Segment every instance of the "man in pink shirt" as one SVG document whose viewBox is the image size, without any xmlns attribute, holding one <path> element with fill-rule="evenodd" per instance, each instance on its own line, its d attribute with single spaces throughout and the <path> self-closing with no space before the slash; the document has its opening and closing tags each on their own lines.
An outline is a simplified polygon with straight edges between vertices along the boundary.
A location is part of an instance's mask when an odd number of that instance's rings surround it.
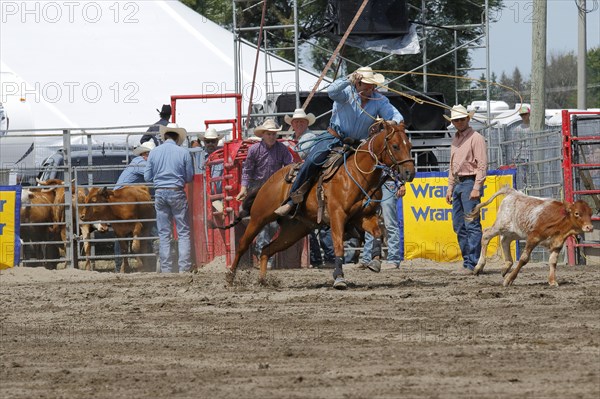
<svg viewBox="0 0 600 399">
<path fill-rule="evenodd" d="M 463 105 L 455 105 L 451 111 L 451 117 L 447 118 L 457 130 L 451 144 L 450 166 L 446 202 L 452 205 L 452 214 L 453 228 L 456 234 L 463 259 L 463 272 L 467 274 L 471 273 L 478 261 L 481 249 L 482 228 L 479 217 L 471 222 L 465 221 L 465 215 L 470 213 L 480 201 L 482 195 L 487 172 L 487 149 L 485 138 L 469 126 L 471 115 Z"/>
</svg>

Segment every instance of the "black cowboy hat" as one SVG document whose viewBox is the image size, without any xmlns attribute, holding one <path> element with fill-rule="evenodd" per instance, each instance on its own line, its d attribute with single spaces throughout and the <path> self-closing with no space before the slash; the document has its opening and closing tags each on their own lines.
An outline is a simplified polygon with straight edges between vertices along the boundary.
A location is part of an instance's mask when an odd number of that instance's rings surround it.
<svg viewBox="0 0 600 399">
<path fill-rule="evenodd" d="M 161 114 L 165 114 L 170 115 L 172 114 L 172 110 L 171 105 L 165 104 L 164 104 L 159 112 L 158 108 L 157 111 L 158 112 Z"/>
</svg>

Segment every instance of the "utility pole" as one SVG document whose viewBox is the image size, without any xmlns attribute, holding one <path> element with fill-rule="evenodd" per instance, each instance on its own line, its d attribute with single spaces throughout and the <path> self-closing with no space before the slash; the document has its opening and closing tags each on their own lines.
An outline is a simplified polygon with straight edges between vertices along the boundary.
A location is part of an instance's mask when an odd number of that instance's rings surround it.
<svg viewBox="0 0 600 399">
<path fill-rule="evenodd" d="M 587 51 L 586 38 L 586 0 L 578 0 L 578 35 L 577 76 L 577 108 L 583 110 L 587 109 L 587 100 L 586 93 L 587 85 L 586 62 Z"/>
<path fill-rule="evenodd" d="M 532 61 L 531 84 L 531 115 L 530 120 L 532 132 L 537 132 L 542 131 L 545 127 L 545 82 L 546 60 L 546 36 L 547 14 L 547 0 L 533 0 L 533 7 L 532 44 Z"/>
</svg>

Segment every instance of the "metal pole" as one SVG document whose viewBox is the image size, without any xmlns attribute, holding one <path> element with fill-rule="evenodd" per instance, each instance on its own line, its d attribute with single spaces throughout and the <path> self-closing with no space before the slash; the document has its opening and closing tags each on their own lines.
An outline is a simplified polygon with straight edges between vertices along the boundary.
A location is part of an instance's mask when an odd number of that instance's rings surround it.
<svg viewBox="0 0 600 399">
<path fill-rule="evenodd" d="M 64 162 L 63 166 L 65 167 L 64 176 L 64 201 L 65 211 L 64 215 L 66 231 L 65 260 L 69 265 L 70 269 L 74 267 L 76 258 L 75 253 L 75 243 L 73 231 L 72 216 L 73 208 L 71 186 L 72 174 L 71 149 L 70 145 L 71 141 L 71 134 L 70 130 L 66 129 L 63 132 L 63 146 L 65 153 Z"/>
<path fill-rule="evenodd" d="M 485 30 L 486 54 L 486 94 L 487 122 L 491 121 L 491 117 L 490 90 L 490 80 L 491 76 L 490 69 L 490 59 L 489 26 L 489 4 L 488 0 L 485 0 L 485 8 L 484 12 L 485 16 Z"/>
<path fill-rule="evenodd" d="M 298 39 L 299 35 L 298 28 L 298 17 L 297 0 L 294 0 L 293 3 L 294 25 L 294 46 L 295 68 L 295 80 L 296 108 L 300 108 L 301 105 L 300 100 L 300 88 L 299 79 L 300 81 L 299 72 L 299 58 Z"/>
<path fill-rule="evenodd" d="M 423 22 L 422 29 L 423 44 L 422 49 L 423 57 L 422 55 L 423 67 L 423 92 L 427 92 L 428 90 L 427 74 L 428 70 L 427 57 L 427 29 L 426 25 L 427 19 L 427 10 L 425 0 L 422 0 L 421 5 L 421 9 Z"/>
<path fill-rule="evenodd" d="M 578 33 L 577 78 L 577 108 L 583 110 L 587 109 L 587 99 L 586 92 L 587 86 L 586 63 L 587 50 L 586 39 L 586 0 L 579 0 L 578 5 Z"/>
<path fill-rule="evenodd" d="M 545 126 L 545 81 L 546 59 L 546 35 L 547 13 L 547 0 L 533 0 L 533 7 L 532 44 L 532 61 L 531 84 L 531 115 L 530 119 L 532 132 L 539 132 L 543 130 Z"/>
</svg>

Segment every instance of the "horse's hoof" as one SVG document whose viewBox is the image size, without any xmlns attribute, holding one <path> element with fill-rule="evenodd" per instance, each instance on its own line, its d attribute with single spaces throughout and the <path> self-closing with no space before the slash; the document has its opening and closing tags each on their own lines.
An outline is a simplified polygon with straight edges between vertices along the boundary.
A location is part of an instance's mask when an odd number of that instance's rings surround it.
<svg viewBox="0 0 600 399">
<path fill-rule="evenodd" d="M 228 286 L 232 286 L 234 281 L 235 273 L 229 270 L 226 273 L 225 279 Z"/>
<path fill-rule="evenodd" d="M 333 286 L 335 289 L 344 290 L 347 288 L 347 284 L 344 278 L 342 277 L 337 277 L 334 282 Z"/>
<path fill-rule="evenodd" d="M 381 262 L 378 260 L 372 260 L 368 265 L 367 263 L 367 268 L 372 271 L 378 273 L 381 271 Z"/>
</svg>

